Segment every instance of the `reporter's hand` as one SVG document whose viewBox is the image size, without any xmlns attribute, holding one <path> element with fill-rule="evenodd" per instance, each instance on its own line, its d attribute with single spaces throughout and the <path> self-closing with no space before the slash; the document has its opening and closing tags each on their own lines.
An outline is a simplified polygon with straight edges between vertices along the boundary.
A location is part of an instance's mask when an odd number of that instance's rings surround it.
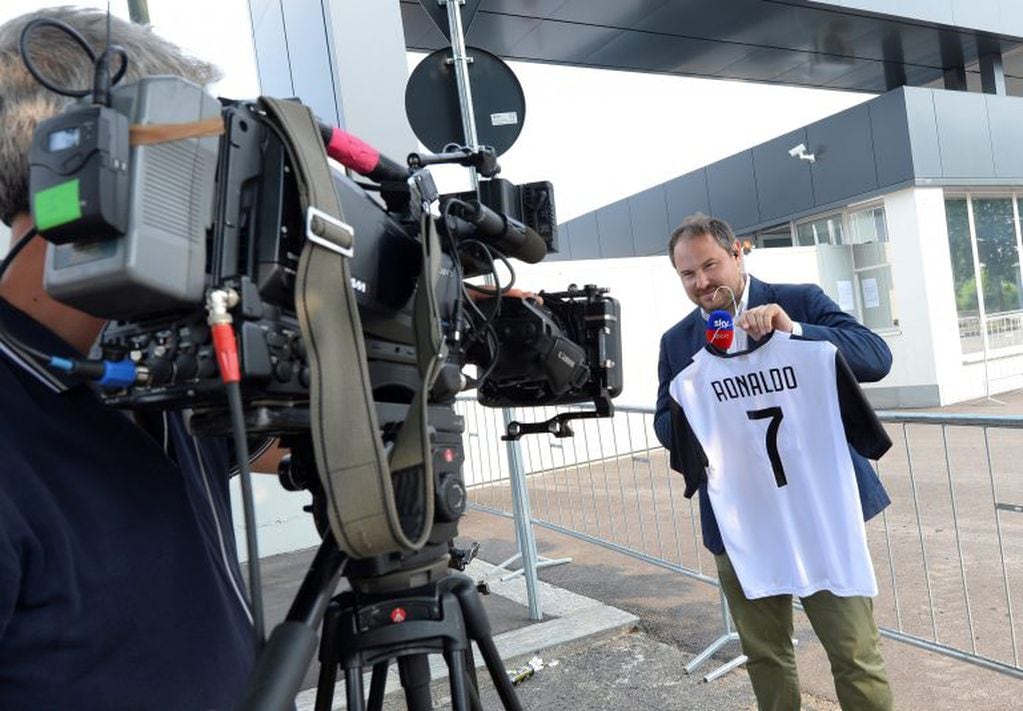
<svg viewBox="0 0 1023 711">
<path fill-rule="evenodd" d="M 793 322 L 786 312 L 777 304 L 772 303 L 755 307 L 742 312 L 737 321 L 737 325 L 748 333 L 750 337 L 758 340 L 775 330 L 792 333 L 793 327 Z"/>
<path fill-rule="evenodd" d="M 543 297 L 536 293 L 513 287 L 502 294 L 502 298 L 515 298 L 530 299 L 541 305 L 543 304 Z M 475 302 L 493 298 L 493 294 L 475 290 L 474 288 L 469 288 L 468 293 L 471 300 Z"/>
<path fill-rule="evenodd" d="M 543 300 L 541 296 L 536 293 L 531 291 L 527 291 L 513 287 L 503 294 L 506 297 L 515 297 L 534 300 L 541 305 L 543 304 Z"/>
</svg>

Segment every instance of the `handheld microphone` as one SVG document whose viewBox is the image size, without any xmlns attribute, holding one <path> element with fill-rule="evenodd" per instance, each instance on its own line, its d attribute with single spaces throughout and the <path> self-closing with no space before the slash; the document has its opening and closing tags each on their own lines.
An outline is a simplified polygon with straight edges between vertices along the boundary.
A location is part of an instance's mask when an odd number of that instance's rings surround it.
<svg viewBox="0 0 1023 711">
<path fill-rule="evenodd" d="M 723 352 L 727 351 L 731 345 L 734 337 L 734 321 L 733 317 L 729 312 L 722 310 L 716 310 L 711 312 L 708 318 L 706 332 L 707 342 L 715 348 Z"/>
</svg>

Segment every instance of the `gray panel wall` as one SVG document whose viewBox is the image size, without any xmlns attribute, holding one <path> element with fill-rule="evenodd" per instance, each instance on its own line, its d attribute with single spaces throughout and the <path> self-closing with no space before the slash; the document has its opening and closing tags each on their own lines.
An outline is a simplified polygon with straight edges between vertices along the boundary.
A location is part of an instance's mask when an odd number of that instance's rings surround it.
<svg viewBox="0 0 1023 711">
<path fill-rule="evenodd" d="M 795 146 L 807 143 L 806 130 L 801 128 L 755 147 L 752 151 L 760 214 L 760 219 L 765 222 L 781 218 L 787 215 L 813 208 L 814 196 L 810 164 L 805 161 L 791 158 L 787 152 Z"/>
<path fill-rule="evenodd" d="M 752 151 L 744 151 L 707 166 L 707 183 L 711 214 L 734 225 L 754 224 L 760 222 Z"/>
<path fill-rule="evenodd" d="M 675 226 L 669 224 L 665 188 L 663 184 L 629 197 L 628 202 L 629 212 L 632 224 L 632 233 L 635 252 L 636 256 L 646 256 L 665 253 L 668 235 Z"/>
<path fill-rule="evenodd" d="M 627 257 L 635 255 L 632 223 L 627 199 L 612 203 L 596 211 L 597 231 L 600 254 L 604 257 Z"/>
<path fill-rule="evenodd" d="M 696 212 L 710 213 L 710 206 L 707 182 L 706 169 L 701 169 L 674 179 L 664 184 L 668 217 L 669 231 L 680 224 L 683 218 Z"/>
<path fill-rule="evenodd" d="M 906 120 L 907 109 L 904 91 L 892 91 L 867 103 L 873 143 L 874 159 L 878 187 L 883 187 L 896 184 L 911 179 L 913 175 L 913 154 L 910 138 L 909 124 Z"/>
<path fill-rule="evenodd" d="M 1012 97 L 985 95 L 993 154 L 995 175 L 1000 178 L 1009 178 L 1023 175 L 1023 128 L 1018 99 Z"/>
<path fill-rule="evenodd" d="M 934 107 L 941 158 L 941 178 L 994 178 L 994 163 L 988 128 L 986 105 L 982 95 L 964 92 L 942 91 L 934 93 Z"/>
<path fill-rule="evenodd" d="M 941 150 L 939 146 L 937 125 L 934 108 L 934 92 L 926 89 L 908 88 L 899 91 L 905 96 L 906 120 L 912 154 L 912 168 L 915 176 L 934 177 L 941 175 Z"/>
<path fill-rule="evenodd" d="M 597 258 L 601 257 L 596 212 L 591 212 L 577 218 L 570 222 L 570 258 L 574 260 L 578 259 Z"/>
<path fill-rule="evenodd" d="M 812 124 L 806 130 L 808 149 L 816 155 L 817 160 L 811 168 L 816 206 L 827 205 L 850 196 L 877 189 L 877 174 L 874 162 L 874 152 L 870 118 L 867 106 L 859 105 Z"/>
<path fill-rule="evenodd" d="M 985 186 L 1023 187 L 1023 98 L 920 88 L 903 87 L 633 196 L 572 221 L 572 259 L 660 254 L 670 232 L 687 215 L 700 211 L 726 220 L 741 235 L 914 185 Z M 788 155 L 788 150 L 802 142 L 817 159 L 812 165 Z M 627 206 L 631 230 L 623 224 L 623 203 Z M 667 221 L 662 220 L 661 201 L 662 194 Z"/>
</svg>

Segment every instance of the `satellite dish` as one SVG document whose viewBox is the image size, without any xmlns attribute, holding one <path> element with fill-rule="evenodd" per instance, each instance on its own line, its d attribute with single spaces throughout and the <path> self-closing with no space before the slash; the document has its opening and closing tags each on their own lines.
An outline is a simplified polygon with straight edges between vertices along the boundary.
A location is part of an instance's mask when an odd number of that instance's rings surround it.
<svg viewBox="0 0 1023 711">
<path fill-rule="evenodd" d="M 465 140 L 451 49 L 447 48 L 432 52 L 414 69 L 406 87 L 405 100 L 407 118 L 418 139 L 433 152 L 440 153 L 450 144 L 465 145 Z M 473 60 L 468 66 L 478 143 L 492 147 L 497 155 L 504 154 L 517 139 L 521 132 L 525 115 L 525 100 L 521 85 L 508 65 L 495 55 L 476 47 L 467 47 L 467 53 Z"/>
</svg>

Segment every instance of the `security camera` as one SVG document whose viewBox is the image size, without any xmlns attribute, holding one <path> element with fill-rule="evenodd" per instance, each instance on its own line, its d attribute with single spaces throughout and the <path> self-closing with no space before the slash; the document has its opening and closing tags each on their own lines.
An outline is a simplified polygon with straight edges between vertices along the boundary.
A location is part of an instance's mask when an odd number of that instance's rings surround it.
<svg viewBox="0 0 1023 711">
<path fill-rule="evenodd" d="M 806 145 L 801 143 L 795 146 L 788 151 L 789 155 L 792 157 L 807 161 L 811 163 L 815 163 L 815 155 L 811 153 L 807 153 Z"/>
</svg>

